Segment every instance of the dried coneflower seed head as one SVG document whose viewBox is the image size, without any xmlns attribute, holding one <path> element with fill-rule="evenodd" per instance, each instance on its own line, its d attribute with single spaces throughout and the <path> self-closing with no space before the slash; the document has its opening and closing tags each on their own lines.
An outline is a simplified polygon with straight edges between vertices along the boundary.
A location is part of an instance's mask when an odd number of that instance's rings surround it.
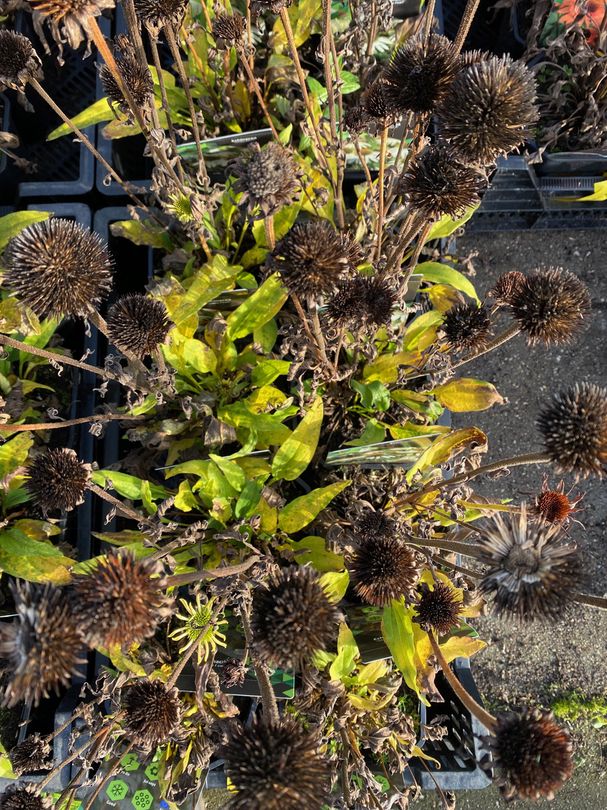
<svg viewBox="0 0 607 810">
<path fill-rule="evenodd" d="M 242 660 L 236 659 L 227 660 L 219 672 L 221 685 L 225 689 L 230 689 L 242 685 L 246 677 L 247 671 L 247 666 Z"/>
<path fill-rule="evenodd" d="M 382 607 L 390 604 L 392 600 L 405 596 L 406 601 L 411 601 L 413 591 L 418 581 L 420 570 L 419 561 L 415 551 L 394 537 L 386 536 L 376 536 L 361 541 L 348 565 L 351 581 L 358 596 L 369 604 Z"/>
<path fill-rule="evenodd" d="M 407 196 L 412 206 L 424 217 L 437 217 L 448 215 L 455 218 L 462 215 L 467 209 L 479 202 L 479 194 L 486 184 L 480 174 L 473 168 L 465 165 L 457 160 L 449 149 L 443 145 L 429 146 L 412 164 L 408 171 L 401 178 L 399 184 L 399 193 Z"/>
<path fill-rule="evenodd" d="M 573 769 L 573 744 L 568 730 L 557 724 L 552 713 L 544 710 L 528 708 L 520 712 L 511 711 L 498 714 L 494 735 L 483 737 L 483 745 L 491 754 L 495 780 L 503 797 L 508 800 L 519 798 L 533 800 L 554 798 L 555 794 L 571 776 Z"/>
<path fill-rule="evenodd" d="M 330 770 L 327 763 L 319 754 L 319 740 L 315 735 L 305 732 L 294 718 L 286 715 L 277 722 L 268 722 L 255 717 L 250 725 L 232 724 L 221 753 L 225 760 L 226 773 L 236 792 L 227 804 L 230 810 L 320 810 L 328 799 Z"/>
<path fill-rule="evenodd" d="M 116 40 L 116 62 L 121 79 L 139 109 L 147 107 L 155 90 L 149 70 L 140 64 L 130 40 L 124 35 L 119 35 Z M 107 65 L 103 64 L 100 69 L 99 76 L 105 94 L 110 102 L 117 105 L 124 113 L 132 112 L 114 75 Z"/>
<path fill-rule="evenodd" d="M 576 333 L 582 329 L 591 309 L 591 299 L 586 285 L 574 274 L 561 268 L 549 268 L 538 270 L 522 279 L 510 295 L 509 308 L 510 313 L 526 337 L 529 345 L 540 343 L 547 345 L 562 345 L 570 342 Z"/>
<path fill-rule="evenodd" d="M 301 174 L 290 152 L 283 146 L 275 142 L 271 142 L 262 147 L 255 143 L 231 164 L 231 172 L 236 179 L 234 190 L 242 193 L 240 204 L 247 203 L 249 210 L 253 212 L 259 209 L 264 217 L 272 215 L 281 208 L 292 203 L 297 197 L 302 189 L 299 180 Z"/>
<path fill-rule="evenodd" d="M 479 589 L 482 594 L 493 596 L 495 613 L 509 615 L 524 621 L 546 618 L 559 618 L 569 605 L 581 582 L 581 566 L 577 545 L 571 541 L 565 543 L 561 526 L 528 520 L 526 505 L 522 504 L 520 514 L 511 514 L 506 517 L 496 516 L 483 528 L 478 548 L 480 561 L 489 567 L 480 582 Z"/>
<path fill-rule="evenodd" d="M 509 271 L 500 275 L 494 285 L 488 293 L 498 305 L 509 305 L 525 280 L 525 274 L 519 271 Z"/>
<path fill-rule="evenodd" d="M 291 4 L 293 0 L 251 0 L 251 9 L 254 20 L 261 14 L 265 12 L 271 12 L 274 14 L 279 14 L 282 9 L 288 8 Z"/>
<path fill-rule="evenodd" d="M 106 9 L 112 9 L 115 5 L 115 0 L 27 0 L 35 12 L 48 21 L 52 36 L 58 44 L 61 52 L 63 43 L 67 43 L 72 50 L 78 49 L 83 41 L 92 41 L 91 18 L 99 16 Z"/>
<path fill-rule="evenodd" d="M 85 639 L 90 646 L 108 648 L 116 645 L 123 646 L 138 642 L 153 635 L 159 623 L 168 615 L 169 605 L 163 589 L 164 582 L 159 573 L 159 567 L 145 559 L 138 560 L 130 553 L 112 551 L 88 574 L 77 574 L 73 577 L 71 589 L 71 600 L 73 612 L 78 621 Z"/>
<path fill-rule="evenodd" d="M 180 27 L 186 12 L 188 5 L 188 0 L 134 0 L 135 10 L 140 21 L 152 30 L 162 28 L 165 24 L 173 26 Z"/>
<path fill-rule="evenodd" d="M 459 72 L 438 111 L 441 123 L 441 134 L 449 141 L 454 152 L 466 163 L 485 165 L 493 163 L 497 157 L 508 153 L 521 144 L 530 128 L 537 121 L 538 113 L 535 103 L 536 87 L 533 75 L 522 63 L 512 61 L 507 55 L 501 58 L 495 57 L 468 65 Z"/>
<path fill-rule="evenodd" d="M 413 620 L 421 626 L 427 632 L 433 631 L 439 635 L 445 635 L 460 624 L 460 616 L 463 605 L 462 599 L 457 599 L 455 591 L 443 582 L 436 581 L 431 589 L 426 583 L 422 583 L 419 588 L 420 594 L 419 601 L 414 605 L 417 615 Z"/>
<path fill-rule="evenodd" d="M 374 511 L 369 509 L 362 514 L 354 524 L 353 528 L 357 537 L 364 541 L 371 540 L 392 538 L 396 535 L 397 527 L 396 522 L 382 511 Z"/>
<path fill-rule="evenodd" d="M 256 656 L 264 663 L 275 666 L 300 669 L 304 662 L 317 650 L 324 649 L 333 641 L 341 613 L 329 600 L 315 571 L 307 566 L 290 566 L 272 574 L 267 583 L 254 590 L 251 613 L 251 626 Z"/>
<path fill-rule="evenodd" d="M 130 294 L 121 298 L 110 308 L 107 319 L 108 335 L 113 344 L 121 350 L 130 352 L 141 359 L 154 353 L 160 344 L 164 342 L 171 326 L 166 309 L 163 303 L 141 294 Z"/>
<path fill-rule="evenodd" d="M 39 793 L 36 785 L 32 783 L 28 784 L 19 783 L 19 784 L 10 785 L 4 792 L 0 798 L 0 810 L 49 810 L 53 805 L 52 799 Z"/>
<path fill-rule="evenodd" d="M 381 126 L 386 126 L 397 117 L 398 111 L 387 92 L 387 84 L 380 78 L 374 81 L 363 93 L 361 97 L 361 102 L 367 118 L 381 122 Z"/>
<path fill-rule="evenodd" d="M 29 39 L 22 35 L 7 29 L 0 29 L 0 92 L 8 88 L 22 92 L 31 78 L 42 78 L 41 62 Z"/>
<path fill-rule="evenodd" d="M 101 302 L 111 288 L 112 274 L 112 263 L 106 246 L 98 235 L 75 222 L 58 218 L 52 218 L 27 227 L 11 240 L 5 251 L 3 259 L 5 284 L 39 317 L 86 316 Z"/>
<path fill-rule="evenodd" d="M 39 771 L 51 769 L 51 747 L 48 741 L 37 734 L 31 734 L 20 743 L 11 749 L 9 753 L 9 758 L 14 772 L 18 777 L 25 773 L 33 773 Z"/>
<path fill-rule="evenodd" d="M 576 508 L 578 503 L 584 498 L 583 493 L 570 499 L 569 494 L 564 491 L 565 486 L 562 480 L 555 489 L 550 489 L 546 477 L 542 485 L 541 491 L 536 496 L 534 501 L 533 510 L 534 514 L 549 523 L 562 523 L 567 520 L 573 514 L 581 510 Z"/>
<path fill-rule="evenodd" d="M 478 306 L 474 304 L 456 304 L 449 309 L 444 317 L 442 329 L 451 348 L 457 352 L 466 351 L 479 351 L 486 347 L 489 341 L 491 324 L 489 313 L 484 305 Z"/>
<path fill-rule="evenodd" d="M 397 298 L 395 291 L 386 281 L 375 277 L 368 278 L 359 276 L 342 282 L 338 285 L 337 290 L 327 304 L 327 313 L 330 319 L 338 324 L 355 324 L 359 327 L 366 328 L 383 325 L 389 323 Z"/>
<path fill-rule="evenodd" d="M 344 117 L 343 126 L 346 131 L 354 135 L 358 135 L 369 128 L 370 118 L 363 104 L 359 104 L 351 107 L 344 113 Z"/>
<path fill-rule="evenodd" d="M 68 684 L 80 662 L 79 654 L 83 644 L 81 635 L 62 590 L 49 584 L 41 585 L 20 581 L 11 585 L 15 603 L 16 618 L 12 622 L 0 624 L 0 657 L 8 659 L 6 670 L 8 679 L 4 699 L 7 706 L 13 706 L 23 700 L 30 700 L 36 705 L 53 690 Z"/>
<path fill-rule="evenodd" d="M 580 383 L 570 388 L 566 391 L 555 395 L 550 403 L 540 412 L 537 422 L 538 428 L 543 438 L 545 448 L 551 459 L 561 471 L 587 477 L 592 474 L 602 477 L 607 467 L 607 389 L 588 383 Z"/>
<path fill-rule="evenodd" d="M 91 466 L 80 461 L 73 450 L 66 448 L 56 448 L 43 451 L 33 460 L 28 469 L 29 479 L 26 485 L 38 505 L 44 513 L 60 510 L 65 511 L 70 511 L 83 502 L 85 493 L 91 476 Z"/>
<path fill-rule="evenodd" d="M 433 34 L 428 41 L 422 36 L 413 37 L 397 50 L 383 75 L 387 85 L 386 93 L 391 103 L 400 111 L 411 111 L 419 113 L 430 113 L 445 98 L 457 74 L 460 64 L 460 59 L 454 44 L 445 37 Z"/>
<path fill-rule="evenodd" d="M 124 689 L 121 696 L 121 709 L 124 714 L 124 727 L 128 741 L 143 751 L 150 751 L 168 740 L 178 727 L 182 715 L 178 689 L 168 687 L 160 681 L 140 680 Z"/>
<path fill-rule="evenodd" d="M 225 47 L 241 40 L 245 26 L 245 21 L 243 15 L 236 13 L 232 14 L 220 13 L 214 17 L 212 27 L 212 33 L 218 47 Z"/>
<path fill-rule="evenodd" d="M 313 219 L 296 223 L 282 240 L 277 245 L 272 255 L 272 267 L 280 273 L 283 281 L 291 293 L 301 296 L 315 298 L 332 293 L 343 278 L 354 271 L 361 258 L 359 246 L 346 235 L 338 233 L 328 221 L 323 219 Z"/>
</svg>

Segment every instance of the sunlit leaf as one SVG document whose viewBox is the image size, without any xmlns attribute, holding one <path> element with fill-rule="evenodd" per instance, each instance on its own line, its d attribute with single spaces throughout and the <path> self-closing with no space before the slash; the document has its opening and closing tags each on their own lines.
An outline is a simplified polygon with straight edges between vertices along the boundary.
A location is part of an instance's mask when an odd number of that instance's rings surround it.
<svg viewBox="0 0 607 810">
<path fill-rule="evenodd" d="M 337 656 L 330 666 L 329 673 L 330 679 L 343 681 L 346 677 L 350 675 L 356 666 L 355 662 L 360 653 L 352 632 L 344 622 L 341 622 L 339 630 L 337 644 Z"/>
<path fill-rule="evenodd" d="M 423 280 L 439 284 L 446 284 L 460 291 L 480 304 L 479 299 L 473 284 L 467 277 L 447 264 L 429 261 L 420 264 L 416 266 L 416 273 L 422 274 Z"/>
<path fill-rule="evenodd" d="M 295 533 L 306 526 L 341 492 L 349 485 L 350 480 L 336 482 L 327 486 L 313 490 L 308 493 L 293 500 L 280 510 L 278 522 L 279 528 L 288 534 Z"/>
<path fill-rule="evenodd" d="M 272 465 L 272 474 L 276 480 L 282 479 L 291 481 L 296 479 L 309 465 L 314 455 L 318 443 L 323 416 L 323 406 L 322 397 L 318 396 L 304 417 L 276 453 Z"/>
<path fill-rule="evenodd" d="M 442 405 L 455 413 L 481 411 L 489 408 L 496 404 L 503 404 L 505 400 L 491 383 L 470 378 L 459 378 L 434 388 L 431 392 Z"/>
<path fill-rule="evenodd" d="M 227 335 L 229 339 L 234 340 L 241 338 L 259 328 L 274 317 L 280 311 L 288 296 L 288 292 L 282 283 L 278 274 L 273 274 L 227 318 Z"/>
<path fill-rule="evenodd" d="M 0 217 L 0 252 L 7 245 L 9 241 L 26 227 L 35 223 L 43 221 L 47 219 L 51 216 L 51 212 L 25 210 L 10 213 Z"/>
<path fill-rule="evenodd" d="M 437 438 L 433 443 L 420 457 L 407 474 L 407 480 L 411 481 L 416 472 L 423 472 L 447 461 L 456 454 L 467 448 L 473 446 L 481 450 L 487 446 L 487 437 L 481 430 L 475 427 L 469 427 L 451 431 L 448 435 Z"/>
</svg>

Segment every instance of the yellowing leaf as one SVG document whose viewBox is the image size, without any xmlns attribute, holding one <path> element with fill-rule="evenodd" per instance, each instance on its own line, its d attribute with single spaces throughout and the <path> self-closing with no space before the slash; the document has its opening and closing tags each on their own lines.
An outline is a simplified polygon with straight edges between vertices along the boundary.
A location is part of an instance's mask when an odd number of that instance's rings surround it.
<svg viewBox="0 0 607 810">
<path fill-rule="evenodd" d="M 459 378 L 451 381 L 432 390 L 432 393 L 441 404 L 456 413 L 480 411 L 485 410 L 496 404 L 504 404 L 504 399 L 491 383 L 470 378 Z"/>
<path fill-rule="evenodd" d="M 295 499 L 286 505 L 280 512 L 278 520 L 278 527 L 287 534 L 295 533 L 306 526 L 341 492 L 349 485 L 351 481 L 347 480 L 334 483 L 325 487 L 315 489 L 306 494 Z"/>
<path fill-rule="evenodd" d="M 29 451 L 33 443 L 33 435 L 29 432 L 25 431 L 17 434 L 0 446 L 0 486 L 5 478 L 15 472 L 24 465 L 27 459 Z"/>
<path fill-rule="evenodd" d="M 19 211 L 0 217 L 0 252 L 10 240 L 28 226 L 32 224 L 46 220 L 51 216 L 51 212 L 37 211 Z"/>
<path fill-rule="evenodd" d="M 416 351 L 403 351 L 392 354 L 384 354 L 371 363 L 366 365 L 363 370 L 363 379 L 367 382 L 378 380 L 385 384 L 397 382 L 399 374 L 399 370 L 401 366 L 407 366 L 415 369 L 422 356 Z"/>
<path fill-rule="evenodd" d="M 307 468 L 313 457 L 318 443 L 323 416 L 323 406 L 322 397 L 318 396 L 302 420 L 278 450 L 272 464 L 272 474 L 276 480 L 284 479 L 290 481 L 295 480 Z"/>
<path fill-rule="evenodd" d="M 407 473 L 407 480 L 411 481 L 416 472 L 422 472 L 445 462 L 457 453 L 473 445 L 486 449 L 487 437 L 481 430 L 475 427 L 469 427 L 452 431 L 448 434 L 435 440 L 430 447 L 424 452 L 413 466 Z"/>
<path fill-rule="evenodd" d="M 326 541 L 323 537 L 315 536 L 308 536 L 299 541 L 290 540 L 290 547 L 293 551 L 296 559 L 298 563 L 303 565 L 310 562 L 315 569 L 320 572 L 335 571 L 343 571 L 344 567 L 344 557 L 331 551 L 326 546 Z"/>
<path fill-rule="evenodd" d="M 455 220 L 448 215 L 443 215 L 439 221 L 434 224 L 426 236 L 425 243 L 434 240 L 448 236 L 453 233 L 470 219 L 478 207 L 479 203 L 468 209 L 463 215 Z"/>
<path fill-rule="evenodd" d="M 347 590 L 349 583 L 349 571 L 335 572 L 330 571 L 323 574 L 320 578 L 321 584 L 328 598 L 332 603 L 337 604 L 344 596 Z"/>
<path fill-rule="evenodd" d="M 440 648 L 447 662 L 449 663 L 459 657 L 469 658 L 473 655 L 487 646 L 483 640 L 469 636 L 452 636 L 445 642 L 440 644 Z"/>
<path fill-rule="evenodd" d="M 412 620 L 413 612 L 413 607 L 405 608 L 404 604 L 400 601 L 393 600 L 390 606 L 384 608 L 382 620 L 382 634 L 396 665 L 402 674 L 407 686 L 415 692 L 421 699 L 421 694 L 417 682 L 417 672 L 414 659 L 415 649 Z"/>
<path fill-rule="evenodd" d="M 480 304 L 480 302 L 474 286 L 467 277 L 447 264 L 429 261 L 416 266 L 415 272 L 421 274 L 424 281 L 432 282 L 436 284 L 447 285 L 462 292 Z"/>
<path fill-rule="evenodd" d="M 407 328 L 403 337 L 403 349 L 407 351 L 415 350 L 422 351 L 432 344 L 436 337 L 436 326 L 442 322 L 443 318 L 442 313 L 435 310 L 432 310 L 416 317 Z"/>
<path fill-rule="evenodd" d="M 465 300 L 459 292 L 451 286 L 442 284 L 434 284 L 427 290 L 427 294 L 433 309 L 442 313 L 447 313 L 454 305 L 463 304 Z"/>
<path fill-rule="evenodd" d="M 259 328 L 273 318 L 282 307 L 288 296 L 287 290 L 281 282 L 279 274 L 273 274 L 249 297 L 233 312 L 227 317 L 227 336 L 231 341 L 241 338 Z"/>
<path fill-rule="evenodd" d="M 352 632 L 348 627 L 346 623 L 342 622 L 339 629 L 337 647 L 338 653 L 329 670 L 330 679 L 343 681 L 343 679 L 351 674 L 355 667 L 355 661 L 359 654 L 359 651 Z"/>
<path fill-rule="evenodd" d="M 607 180 L 605 180 L 594 183 L 594 191 L 592 194 L 582 197 L 576 198 L 576 201 L 607 201 Z"/>
<path fill-rule="evenodd" d="M 178 327 L 194 315 L 198 315 L 200 309 L 221 293 L 233 288 L 236 276 L 241 270 L 241 266 L 229 266 L 224 256 L 217 254 L 213 257 L 213 261 L 196 270 L 187 290 L 183 295 L 175 296 L 169 296 L 165 301 L 171 319 Z"/>
</svg>

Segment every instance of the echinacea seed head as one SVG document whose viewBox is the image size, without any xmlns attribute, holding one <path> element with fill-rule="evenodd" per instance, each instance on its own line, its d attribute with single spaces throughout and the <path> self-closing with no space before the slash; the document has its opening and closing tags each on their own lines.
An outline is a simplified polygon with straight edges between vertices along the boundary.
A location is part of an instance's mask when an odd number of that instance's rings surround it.
<svg viewBox="0 0 607 810">
<path fill-rule="evenodd" d="M 171 327 L 166 308 L 163 303 L 141 294 L 129 294 L 117 300 L 109 310 L 107 319 L 108 335 L 113 344 L 121 350 L 130 352 L 140 359 L 153 354 L 165 340 Z"/>
<path fill-rule="evenodd" d="M 50 810 L 53 806 L 51 798 L 40 793 L 35 783 L 19 783 L 8 786 L 0 798 L 0 810 Z"/>
<path fill-rule="evenodd" d="M 367 539 L 361 539 L 348 566 L 352 583 L 357 594 L 365 603 L 384 608 L 393 600 L 404 596 L 407 601 L 412 601 L 412 596 L 420 574 L 420 562 L 415 551 L 395 537 L 386 535 L 368 535 Z"/>
<path fill-rule="evenodd" d="M 212 33 L 218 47 L 225 47 L 241 40 L 245 29 L 245 18 L 240 14 L 236 13 L 232 14 L 220 13 L 213 18 Z"/>
<path fill-rule="evenodd" d="M 240 204 L 247 203 L 249 211 L 253 214 L 259 208 L 263 217 L 271 216 L 283 207 L 292 203 L 300 193 L 301 187 L 299 180 L 301 173 L 290 151 L 277 142 L 271 142 L 262 147 L 256 143 L 251 146 L 237 159 L 230 165 L 231 172 L 236 179 L 234 190 L 241 193 Z"/>
<path fill-rule="evenodd" d="M 461 598 L 458 599 L 456 592 L 444 582 L 436 581 L 432 587 L 423 582 L 419 588 L 420 595 L 418 601 L 413 605 L 417 615 L 412 619 L 428 632 L 433 631 L 439 635 L 445 635 L 460 624 L 463 605 Z"/>
<path fill-rule="evenodd" d="M 44 451 L 36 456 L 28 468 L 29 477 L 26 486 L 37 504 L 45 514 L 56 510 L 70 511 L 82 503 L 91 475 L 91 466 L 80 461 L 74 451 L 68 448 L 53 448 Z"/>
<path fill-rule="evenodd" d="M 469 351 L 479 351 L 486 347 L 490 337 L 491 323 L 489 313 L 484 305 L 478 306 L 474 304 L 455 304 L 446 312 L 441 328 L 451 348 L 456 352 Z"/>
<path fill-rule="evenodd" d="M 151 75 L 147 67 L 141 65 L 136 55 L 133 45 L 125 35 L 119 35 L 116 40 L 116 64 L 123 83 L 139 109 L 143 109 L 149 105 L 154 91 L 154 87 Z M 99 71 L 99 77 L 105 94 L 110 102 L 117 105 L 123 113 L 127 114 L 131 113 L 128 103 L 114 75 L 107 65 L 103 64 Z"/>
<path fill-rule="evenodd" d="M 143 679 L 123 688 L 121 695 L 120 707 L 124 715 L 124 726 L 128 739 L 139 749 L 146 752 L 155 750 L 157 746 L 168 741 L 171 736 L 178 728 L 182 714 L 181 702 L 177 688 L 168 688 L 163 682 Z"/>
<path fill-rule="evenodd" d="M 12 89 L 22 93 L 31 78 L 42 79 L 41 61 L 28 38 L 16 32 L 6 29 L 0 29 L 0 91 Z"/>
</svg>

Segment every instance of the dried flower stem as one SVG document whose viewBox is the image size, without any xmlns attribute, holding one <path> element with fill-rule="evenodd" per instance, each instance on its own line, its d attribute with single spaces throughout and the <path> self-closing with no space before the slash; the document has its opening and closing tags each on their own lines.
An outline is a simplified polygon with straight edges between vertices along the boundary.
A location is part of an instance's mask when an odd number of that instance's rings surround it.
<svg viewBox="0 0 607 810">
<path fill-rule="evenodd" d="M 451 669 L 445 658 L 433 633 L 428 634 L 432 646 L 433 652 L 441 668 L 446 679 L 456 695 L 464 706 L 491 732 L 495 731 L 496 725 L 496 718 L 485 710 L 464 688 Z"/>
<path fill-rule="evenodd" d="M 197 642 L 193 641 L 187 650 L 181 657 L 178 663 L 173 670 L 169 679 L 166 684 L 166 689 L 172 689 L 175 685 L 178 679 L 188 662 L 192 657 L 197 648 Z M 200 635 L 207 630 L 210 625 L 208 624 L 200 631 Z"/>
<path fill-rule="evenodd" d="M 249 83 L 255 94 L 274 138 L 278 141 L 279 136 L 268 109 L 258 80 L 249 61 L 249 58 L 241 44 L 236 44 L 236 51 L 242 65 L 249 80 Z"/>
<path fill-rule="evenodd" d="M 275 694 L 273 690 L 267 670 L 264 665 L 259 662 L 254 654 L 253 639 L 249 615 L 247 607 L 243 605 L 241 612 L 241 618 L 248 651 L 255 671 L 256 677 L 260 687 L 264 717 L 266 723 L 278 724 L 279 718 L 278 707 Z"/>
<path fill-rule="evenodd" d="M 175 155 L 178 154 L 177 149 L 175 131 L 170 112 L 170 107 L 168 99 L 156 40 L 152 34 L 148 29 L 148 39 L 156 72 L 158 79 L 158 83 L 160 91 L 162 108 L 166 116 L 168 135 Z M 182 189 L 184 185 L 180 184 Z"/>
<path fill-rule="evenodd" d="M 324 73 L 329 113 L 332 144 L 337 147 L 339 142 L 337 130 L 335 95 L 335 89 L 331 67 L 331 61 L 334 50 L 334 42 L 332 48 L 333 33 L 331 24 L 332 0 L 323 0 L 323 31 Z M 335 198 L 337 223 L 339 228 L 343 230 L 345 226 L 345 215 L 342 188 L 343 178 L 340 172 L 340 160 L 338 155 L 337 162 L 338 173 Z M 337 59 L 335 65 L 337 70 Z"/>
<path fill-rule="evenodd" d="M 241 574 L 259 561 L 260 557 L 255 554 L 242 563 L 230 566 L 225 566 L 215 569 L 203 569 L 196 572 L 178 575 L 174 575 L 167 578 L 167 587 L 180 586 L 185 585 L 204 580 L 220 579 Z"/>
<path fill-rule="evenodd" d="M 291 298 L 306 333 L 311 343 L 314 345 L 316 341 L 312 333 L 305 313 L 303 307 L 299 298 L 295 293 L 291 293 Z"/>
<path fill-rule="evenodd" d="M 254 76 L 254 60 L 253 47 L 252 24 L 251 4 L 250 0 L 246 0 L 246 14 L 245 18 L 246 22 L 246 34 L 248 53 L 247 62 L 249 66 L 249 70 L 247 74 L 251 83 L 252 88 L 255 80 L 251 81 L 251 76 Z"/>
<path fill-rule="evenodd" d="M 13 433 L 28 431 L 37 431 L 59 429 L 84 424 L 96 423 L 116 420 L 123 421 L 140 421 L 145 419 L 146 415 L 129 416 L 125 414 L 97 414 L 89 416 L 55 422 L 33 423 L 28 423 L 16 425 L 8 424 L 0 424 L 0 432 Z"/>
<path fill-rule="evenodd" d="M 427 0 L 424 14 L 423 35 L 424 38 L 427 42 L 431 34 L 435 8 L 435 0 Z"/>
<path fill-rule="evenodd" d="M 577 593 L 574 597 L 574 601 L 580 604 L 604 610 L 607 610 L 607 598 L 600 597 L 588 594 Z"/>
<path fill-rule="evenodd" d="M 349 770 L 349 762 L 350 744 L 346 728 L 340 728 L 340 734 L 343 750 L 343 754 L 341 760 L 341 784 L 343 795 L 343 799 L 346 807 L 350 807 L 351 803 L 350 787 L 349 782 L 350 777 Z"/>
<path fill-rule="evenodd" d="M 105 379 L 119 381 L 118 376 L 104 369 L 79 361 L 67 356 L 54 353 L 48 351 L 25 343 L 10 337 L 8 335 L 0 334 L 0 343 L 29 354 L 43 358 L 47 360 L 52 364 L 60 364 L 72 366 L 92 373 Z"/>
<path fill-rule="evenodd" d="M 127 745 L 127 747 L 114 757 L 110 762 L 106 772 L 101 780 L 91 795 L 87 799 L 86 805 L 84 805 L 83 810 L 91 810 L 97 798 L 106 784 L 115 774 L 123 758 L 131 751 L 134 746 L 133 741 Z"/>
<path fill-rule="evenodd" d="M 313 306 L 311 314 L 311 323 L 316 343 L 317 343 L 321 359 L 328 367 L 330 366 L 326 351 L 326 346 L 322 332 L 322 328 L 320 323 L 317 306 Z"/>
<path fill-rule="evenodd" d="M 485 348 L 459 361 L 451 366 L 452 370 L 456 369 L 492 351 L 518 335 L 521 330 L 517 325 L 512 325 L 502 333 L 494 338 Z"/>
<path fill-rule="evenodd" d="M 264 218 L 264 225 L 266 241 L 269 249 L 273 251 L 276 245 L 276 240 L 274 226 L 274 222 L 273 215 L 269 215 Z"/>
<path fill-rule="evenodd" d="M 384 205 L 385 201 L 384 194 L 385 192 L 384 181 L 387 146 L 388 126 L 382 128 L 380 139 L 379 165 L 378 182 L 378 205 L 377 228 L 377 250 L 376 255 L 378 261 L 381 255 L 382 241 L 384 222 Z"/>
<path fill-rule="evenodd" d="M 465 8 L 454 44 L 457 52 L 460 52 L 463 46 L 473 21 L 473 20 L 481 0 L 467 0 L 466 8 Z"/>
<path fill-rule="evenodd" d="M 124 517 L 135 521 L 138 523 L 150 524 L 150 519 L 142 514 L 132 509 L 124 504 L 101 487 L 89 480 L 87 487 L 88 489 L 113 507 L 116 511 Z"/>
<path fill-rule="evenodd" d="M 96 741 L 107 736 L 111 727 L 107 726 L 103 726 L 94 736 L 86 740 L 84 745 L 76 749 L 56 766 L 37 784 L 37 788 L 41 791 L 48 785 L 55 775 L 85 752 Z M 73 719 L 73 714 L 68 721 L 71 723 Z"/>
<path fill-rule="evenodd" d="M 463 543 L 455 541 L 450 542 L 424 538 L 420 537 L 416 537 L 412 540 L 408 541 L 411 545 L 439 549 L 444 551 L 451 552 L 474 558 L 479 558 L 478 552 L 473 544 Z"/>
<path fill-rule="evenodd" d="M 358 137 L 355 135 L 352 136 L 352 141 L 354 145 L 358 159 L 364 171 L 367 183 L 369 189 L 369 193 L 373 192 L 372 191 L 373 183 L 369 168 L 365 157 L 360 147 L 360 143 Z"/>
</svg>

